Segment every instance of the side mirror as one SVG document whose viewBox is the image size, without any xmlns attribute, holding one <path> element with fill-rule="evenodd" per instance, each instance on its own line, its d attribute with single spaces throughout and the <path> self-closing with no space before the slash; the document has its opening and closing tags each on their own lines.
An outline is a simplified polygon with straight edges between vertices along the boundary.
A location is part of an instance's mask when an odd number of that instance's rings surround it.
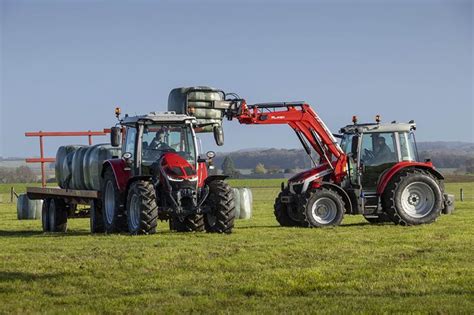
<svg viewBox="0 0 474 315">
<path fill-rule="evenodd" d="M 111 145 L 114 147 L 119 147 L 121 143 L 121 128 L 119 127 L 112 127 L 110 137 L 111 135 Z"/>
<path fill-rule="evenodd" d="M 207 158 L 209 159 L 213 159 L 216 155 L 217 154 L 213 151 L 208 151 L 206 154 Z"/>
<path fill-rule="evenodd" d="M 126 152 L 122 154 L 122 159 L 124 159 L 126 163 L 130 165 L 132 161 L 132 157 L 133 157 L 131 153 L 130 152 Z"/>
<path fill-rule="evenodd" d="M 222 126 L 218 125 L 213 127 L 213 132 L 215 141 L 218 146 L 222 146 L 224 143 L 224 135 Z"/>
</svg>

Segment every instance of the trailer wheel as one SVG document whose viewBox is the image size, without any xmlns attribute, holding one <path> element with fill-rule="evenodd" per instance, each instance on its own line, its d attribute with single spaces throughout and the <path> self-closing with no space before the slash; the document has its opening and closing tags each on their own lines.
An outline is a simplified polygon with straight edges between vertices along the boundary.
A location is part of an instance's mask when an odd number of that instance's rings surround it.
<svg viewBox="0 0 474 315">
<path fill-rule="evenodd" d="M 102 192 L 103 218 L 105 231 L 108 233 L 112 233 L 121 231 L 126 229 L 126 218 L 121 214 L 119 210 L 122 203 L 122 199 L 117 185 L 113 171 L 111 168 L 107 168 L 105 172 L 101 192 Z"/>
<path fill-rule="evenodd" d="M 384 213 L 380 213 L 382 214 L 378 214 L 364 215 L 364 217 L 369 223 L 373 224 L 392 223 L 392 221 L 389 216 L 388 216 Z"/>
<path fill-rule="evenodd" d="M 225 181 L 219 180 L 214 180 L 209 183 L 209 195 L 206 204 L 210 209 L 210 211 L 204 214 L 205 230 L 210 233 L 231 233 L 234 226 L 235 212 L 234 196 L 231 188 Z"/>
<path fill-rule="evenodd" d="M 90 202 L 90 229 L 91 233 L 104 233 L 105 231 L 103 214 L 102 205 L 100 200 L 94 200 Z"/>
<path fill-rule="evenodd" d="M 201 232 L 205 230 L 204 217 L 202 214 L 197 214 L 193 215 L 190 215 L 186 217 L 180 219 L 180 218 L 176 216 L 170 217 L 170 230 L 174 230 L 178 232 Z"/>
<path fill-rule="evenodd" d="M 42 228 L 43 232 L 50 232 L 49 217 L 49 213 L 50 199 L 44 199 L 42 207 L 42 219 L 41 217 L 42 223 Z"/>
<path fill-rule="evenodd" d="M 395 224 L 406 225 L 414 225 L 432 223 L 438 218 L 441 212 L 443 199 L 439 182 L 429 174 L 420 170 L 409 170 L 404 171 L 397 175 L 391 180 L 384 193 L 383 200 L 384 209 L 390 218 Z"/>
<path fill-rule="evenodd" d="M 280 192 L 275 200 L 274 209 L 274 214 L 277 221 L 281 226 L 285 227 L 289 227 L 302 226 L 301 218 L 302 218 L 298 211 L 296 204 L 291 204 L 291 205 L 281 202 L 281 197 L 284 195 L 288 195 L 288 188 L 285 188 L 285 190 Z"/>
<path fill-rule="evenodd" d="M 139 234 L 152 234 L 156 233 L 158 214 L 158 208 L 156 200 L 155 188 L 151 182 L 141 180 L 137 180 L 131 184 L 127 199 L 127 213 L 128 229 L 130 233 L 134 235 Z"/>
<path fill-rule="evenodd" d="M 340 195 L 335 191 L 325 188 L 322 188 L 308 192 L 302 196 L 299 203 L 300 207 L 300 212 L 303 216 L 303 224 L 307 227 L 323 227 L 340 225 L 344 215 L 344 203 Z"/>
<path fill-rule="evenodd" d="M 66 206 L 63 200 L 59 199 L 52 199 L 49 204 L 49 214 L 48 212 L 49 220 L 49 227 L 51 232 L 66 232 L 67 228 L 67 213 Z"/>
</svg>

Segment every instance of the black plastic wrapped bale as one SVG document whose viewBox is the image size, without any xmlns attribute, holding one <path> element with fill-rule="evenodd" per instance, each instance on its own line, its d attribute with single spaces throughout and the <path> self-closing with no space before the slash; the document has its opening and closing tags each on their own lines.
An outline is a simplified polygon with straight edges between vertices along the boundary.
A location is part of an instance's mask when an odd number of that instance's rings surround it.
<svg viewBox="0 0 474 315">
<path fill-rule="evenodd" d="M 55 173 L 57 182 L 60 188 L 69 188 L 69 182 L 71 179 L 72 160 L 74 152 L 80 148 L 84 145 L 68 145 L 59 147 L 56 155 L 55 168 Z"/>
<path fill-rule="evenodd" d="M 203 86 L 198 86 L 196 87 L 187 87 L 175 88 L 170 92 L 168 100 L 168 110 L 176 112 L 178 114 L 186 114 L 195 117 L 199 126 L 202 128 L 199 132 L 212 132 L 214 126 L 222 126 L 223 112 L 221 109 L 213 109 L 213 101 L 223 101 L 225 98 L 225 94 L 220 90 L 214 88 Z"/>
<path fill-rule="evenodd" d="M 82 190 L 86 189 L 84 181 L 84 158 L 87 151 L 89 147 L 82 147 L 75 151 L 72 160 L 72 167 L 71 172 L 72 176 L 70 188 L 75 189 Z"/>
<path fill-rule="evenodd" d="M 111 159 L 115 156 L 120 156 L 120 149 L 112 147 L 110 144 L 98 144 L 87 148 L 84 156 L 83 167 L 83 175 L 84 185 L 85 189 L 90 190 L 100 190 L 101 184 L 101 175 L 103 163 L 106 160 Z"/>
</svg>

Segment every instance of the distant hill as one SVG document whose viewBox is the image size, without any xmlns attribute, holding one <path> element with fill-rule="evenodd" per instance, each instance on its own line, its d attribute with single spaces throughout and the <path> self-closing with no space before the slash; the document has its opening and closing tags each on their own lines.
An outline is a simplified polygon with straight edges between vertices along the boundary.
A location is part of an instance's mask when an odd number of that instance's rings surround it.
<svg viewBox="0 0 474 315">
<path fill-rule="evenodd" d="M 216 154 L 215 165 L 220 167 L 225 157 L 230 156 L 233 160 L 236 168 L 241 169 L 249 169 L 253 168 L 259 163 L 263 163 L 266 168 L 293 169 L 300 169 L 309 168 L 311 164 L 310 160 L 303 149 L 278 149 L 273 148 L 269 149 L 246 149 L 233 152 Z M 474 161 L 474 143 L 458 142 L 443 142 L 418 142 L 418 148 L 420 159 L 430 158 L 438 168 L 462 168 L 466 166 L 469 161 Z"/>
</svg>

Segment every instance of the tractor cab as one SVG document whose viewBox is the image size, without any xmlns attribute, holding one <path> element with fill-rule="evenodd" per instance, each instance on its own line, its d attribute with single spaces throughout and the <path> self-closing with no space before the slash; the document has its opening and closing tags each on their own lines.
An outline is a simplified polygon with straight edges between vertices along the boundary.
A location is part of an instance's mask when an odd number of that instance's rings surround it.
<svg viewBox="0 0 474 315">
<path fill-rule="evenodd" d="M 132 176 L 138 176 L 159 174 L 158 163 L 165 165 L 166 173 L 177 178 L 187 178 L 196 176 L 196 170 L 198 166 L 198 155 L 193 126 L 195 122 L 195 118 L 185 115 L 178 115 L 173 112 L 166 112 L 162 113 L 152 113 L 140 116 L 126 116 L 121 122 L 122 128 L 113 128 L 112 132 L 118 133 L 123 130 L 122 156 L 131 169 Z M 116 138 L 120 140 L 120 136 L 112 134 L 112 139 Z M 117 142 L 112 145 L 119 145 Z"/>
<path fill-rule="evenodd" d="M 416 129 L 416 125 L 412 120 L 408 123 L 398 123 L 382 124 L 378 121 L 378 123 L 358 124 L 354 117 L 354 124 L 345 126 L 340 131 L 342 135 L 341 147 L 348 156 L 348 176 L 349 174 L 348 186 L 356 187 L 363 191 L 367 201 L 366 207 L 370 205 L 376 207 L 378 199 L 376 195 L 377 187 L 381 176 L 399 162 L 418 162 L 418 156 L 414 133 Z"/>
</svg>

